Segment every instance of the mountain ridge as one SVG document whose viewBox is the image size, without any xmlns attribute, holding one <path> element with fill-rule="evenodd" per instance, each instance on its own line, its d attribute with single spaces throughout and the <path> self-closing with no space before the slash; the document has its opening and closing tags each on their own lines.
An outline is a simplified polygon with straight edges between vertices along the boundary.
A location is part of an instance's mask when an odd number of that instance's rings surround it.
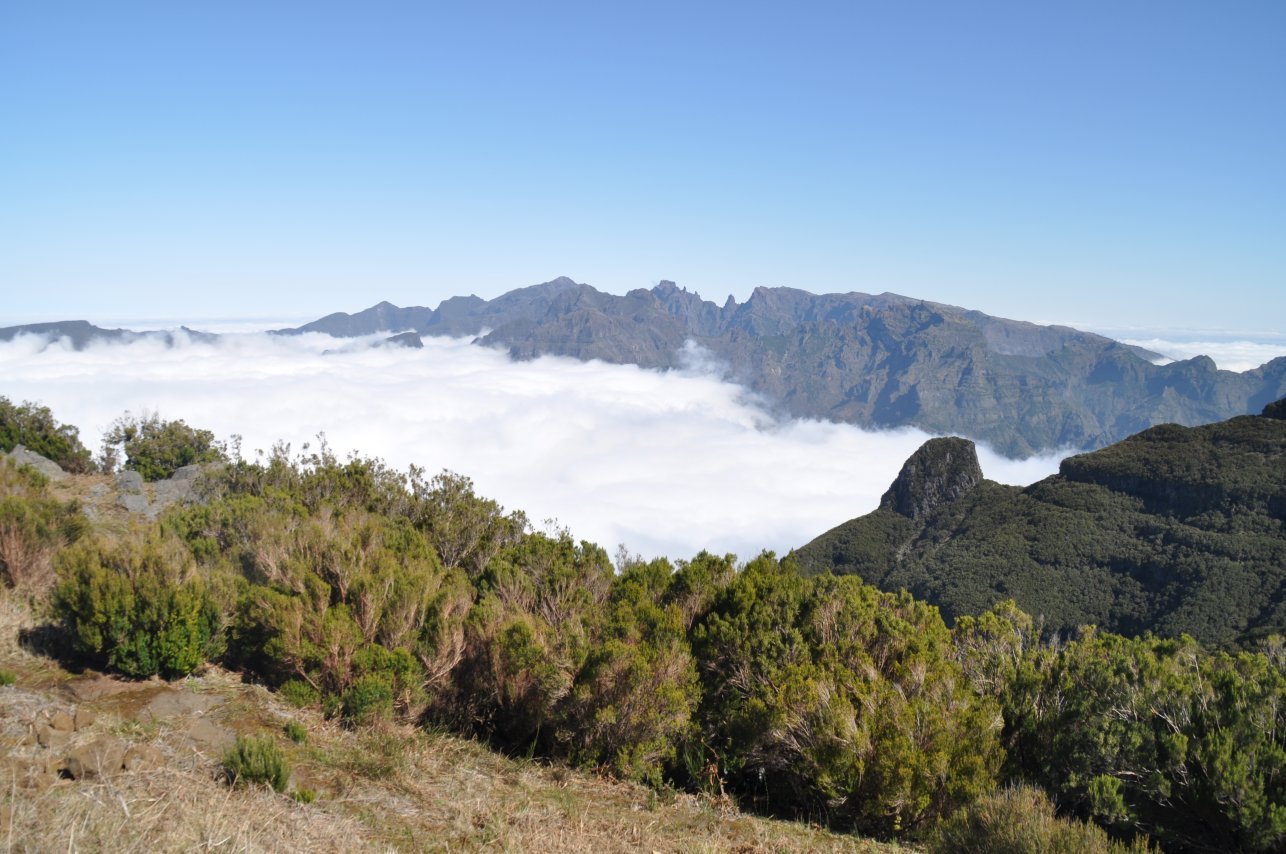
<svg viewBox="0 0 1286 854">
<path fill-rule="evenodd" d="M 989 444 L 1007 456 L 1020 457 L 1067 448 L 1086 450 L 1101 447 L 1156 424 L 1171 422 L 1193 426 L 1253 412 L 1286 393 L 1286 356 L 1244 373 L 1222 371 L 1206 356 L 1156 366 L 1157 354 L 1089 332 L 993 317 L 979 311 L 887 293 L 813 294 L 799 289 L 759 287 L 741 304 L 731 297 L 721 306 L 668 280 L 619 295 L 608 294 L 564 276 L 485 300 L 474 295 L 451 297 L 434 308 L 379 303 L 355 314 L 337 312 L 301 326 L 272 331 L 283 336 L 319 332 L 342 338 L 383 332 L 474 337 L 477 344 L 499 348 L 518 360 L 555 355 L 663 370 L 682 368 L 693 343 L 728 367 L 727 375 L 788 416 L 845 422 L 868 428 L 916 427 L 934 434 L 960 434 Z M 56 323 L 46 334 L 66 334 L 78 348 L 96 335 L 119 339 L 127 330 L 59 332 Z M 3 341 L 34 327 L 0 329 Z"/>
</svg>

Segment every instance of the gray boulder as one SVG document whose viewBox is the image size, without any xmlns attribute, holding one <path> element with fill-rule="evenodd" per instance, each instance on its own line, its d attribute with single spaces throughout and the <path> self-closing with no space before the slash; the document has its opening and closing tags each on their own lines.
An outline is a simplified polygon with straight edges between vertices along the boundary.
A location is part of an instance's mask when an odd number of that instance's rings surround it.
<svg viewBox="0 0 1286 854">
<path fill-rule="evenodd" d="M 142 494 L 144 490 L 144 481 L 142 475 L 136 471 L 128 470 L 122 470 L 115 475 L 115 484 L 118 491 L 122 493 L 133 494 Z"/>
<path fill-rule="evenodd" d="M 68 474 L 55 462 L 26 448 L 21 444 L 14 447 L 13 451 L 5 455 L 16 464 L 28 466 L 38 471 L 43 475 L 53 481 L 58 481 L 67 478 Z"/>
</svg>

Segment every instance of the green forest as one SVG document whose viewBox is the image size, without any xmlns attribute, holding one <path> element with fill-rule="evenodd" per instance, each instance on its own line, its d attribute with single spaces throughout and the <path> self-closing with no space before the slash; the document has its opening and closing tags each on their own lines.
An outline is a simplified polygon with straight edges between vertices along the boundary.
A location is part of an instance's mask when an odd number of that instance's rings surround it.
<svg viewBox="0 0 1286 854">
<path fill-rule="evenodd" d="M 1114 634 L 1088 626 L 1058 633 L 1008 599 L 945 620 L 937 607 L 906 592 L 885 592 L 853 575 L 805 574 L 794 557 L 699 554 L 688 559 L 647 561 L 529 523 L 525 515 L 476 494 L 467 476 L 393 471 L 378 460 L 279 446 L 248 461 L 196 428 L 155 417 L 118 422 L 100 459 L 155 479 L 191 462 L 206 462 L 199 501 L 117 527 L 89 524 L 74 501 L 59 501 L 41 473 L 6 461 L 0 468 L 0 567 L 8 593 L 37 603 L 61 635 L 65 656 L 129 677 L 179 678 L 214 663 L 233 669 L 354 728 L 404 721 L 474 736 L 502 750 L 669 788 L 724 793 L 750 811 L 814 822 L 872 837 L 920 842 L 935 850 L 1280 850 L 1286 841 L 1286 647 L 1268 625 L 1236 649 L 1205 645 L 1180 632 Z M 75 433 L 38 406 L 0 400 L 0 433 L 61 461 L 89 458 Z M 1195 465 L 1194 483 L 1220 474 Z"/>
<path fill-rule="evenodd" d="M 980 471 L 961 475 L 959 456 L 973 454 L 972 444 L 960 439 L 933 439 L 919 451 L 876 511 L 837 526 L 795 552 L 805 571 L 855 574 L 884 590 L 904 589 L 940 607 L 947 619 L 976 614 L 1010 598 L 1052 630 L 1068 635 L 1087 624 L 1127 635 L 1191 636 L 1214 648 L 1253 649 L 1286 626 L 1286 424 L 1279 404 L 1259 416 L 1244 416 L 1195 428 L 1161 424 L 1104 449 L 1064 459 L 1059 473 L 1023 489 L 982 480 Z M 925 500 L 950 483 L 957 487 L 950 500 Z M 896 508 L 894 492 L 910 496 Z"/>
</svg>

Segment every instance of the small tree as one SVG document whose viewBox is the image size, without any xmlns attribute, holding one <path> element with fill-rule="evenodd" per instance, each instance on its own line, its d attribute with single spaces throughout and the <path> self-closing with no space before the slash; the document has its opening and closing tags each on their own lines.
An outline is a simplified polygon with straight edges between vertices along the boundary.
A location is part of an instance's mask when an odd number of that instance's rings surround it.
<svg viewBox="0 0 1286 854">
<path fill-rule="evenodd" d="M 136 471 L 148 482 L 171 477 L 179 468 L 194 464 L 227 461 L 225 445 L 216 441 L 211 431 L 191 427 L 182 420 L 164 421 L 155 413 L 136 417 L 126 413 L 113 424 L 103 439 L 102 464 L 105 471 L 114 469 L 123 451 L 125 458 L 123 468 Z"/>
<path fill-rule="evenodd" d="M 23 445 L 32 451 L 54 461 L 65 470 L 74 473 L 85 473 L 94 469 L 90 451 L 81 443 L 78 430 L 75 426 L 59 424 L 48 408 L 28 401 L 16 406 L 7 397 L 0 396 L 0 451 L 10 452 L 18 445 Z"/>
</svg>

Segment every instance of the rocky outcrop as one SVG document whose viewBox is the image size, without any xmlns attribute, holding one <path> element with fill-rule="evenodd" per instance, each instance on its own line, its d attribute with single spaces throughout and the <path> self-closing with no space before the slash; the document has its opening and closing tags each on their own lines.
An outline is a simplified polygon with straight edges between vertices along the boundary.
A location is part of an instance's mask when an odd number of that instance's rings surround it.
<svg viewBox="0 0 1286 854">
<path fill-rule="evenodd" d="M 26 726 L 26 734 L 19 742 L 19 747 L 33 748 L 35 753 L 8 757 L 17 785 L 23 788 L 44 789 L 64 777 L 73 780 L 96 780 L 124 772 L 157 767 L 163 763 L 163 757 L 155 747 L 130 744 L 114 736 L 105 733 L 94 735 L 91 731 L 98 717 L 88 709 L 78 708 L 71 712 L 61 708 L 46 708 L 33 717 Z"/>
<path fill-rule="evenodd" d="M 424 345 L 421 337 L 418 333 L 411 331 L 392 336 L 385 339 L 382 343 L 386 346 L 404 347 L 414 349 L 422 349 Z"/>
<path fill-rule="evenodd" d="M 7 454 L 0 452 L 0 458 L 7 458 L 17 465 L 33 468 L 51 481 L 60 481 L 66 479 L 69 475 L 55 462 L 28 449 L 20 444 Z"/>
<path fill-rule="evenodd" d="M 983 474 L 977 457 L 975 444 L 971 441 L 955 437 L 928 440 L 907 460 L 895 481 L 881 499 L 880 508 L 894 511 L 911 519 L 919 519 L 928 515 L 942 505 L 965 494 L 982 482 Z"/>
</svg>

